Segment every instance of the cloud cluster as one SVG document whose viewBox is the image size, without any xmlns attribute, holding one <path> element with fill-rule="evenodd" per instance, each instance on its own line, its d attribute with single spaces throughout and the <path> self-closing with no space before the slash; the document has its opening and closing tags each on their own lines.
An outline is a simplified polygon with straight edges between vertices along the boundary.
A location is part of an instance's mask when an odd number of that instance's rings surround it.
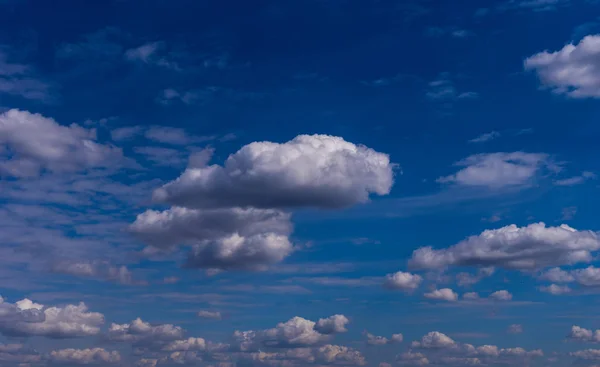
<svg viewBox="0 0 600 367">
<path fill-rule="evenodd" d="M 39 175 L 42 171 L 61 172 L 72 172 L 92 168 L 114 166 L 124 162 L 121 149 L 96 142 L 96 134 L 94 130 L 86 129 L 75 124 L 68 126 L 61 125 L 52 119 L 25 111 L 13 109 L 0 114 L 0 175 L 18 177 L 30 177 Z"/>
<path fill-rule="evenodd" d="M 115 364 L 121 361 L 120 353 L 116 351 L 108 351 L 102 348 L 80 349 L 73 349 L 65 349 L 53 351 L 50 354 L 49 359 L 51 363 L 62 364 L 88 365 L 93 364 Z"/>
<path fill-rule="evenodd" d="M 588 329 L 583 328 L 579 326 L 574 325 L 571 329 L 569 336 L 569 338 L 578 341 L 587 342 L 600 343 L 600 330 L 595 330 L 595 331 Z"/>
<path fill-rule="evenodd" d="M 76 305 L 67 305 L 63 307 L 49 307 L 35 303 L 28 299 L 24 299 L 13 304 L 5 301 L 0 297 L 0 333 L 9 336 L 44 336 L 50 338 L 71 338 L 98 335 L 100 332 L 100 326 L 104 324 L 104 317 L 101 313 L 89 312 L 87 306 L 83 303 Z"/>
<path fill-rule="evenodd" d="M 107 335 L 108 339 L 112 341 L 126 342 L 136 346 L 150 346 L 182 339 L 184 335 L 184 331 L 181 327 L 170 324 L 151 325 L 150 323 L 146 322 L 138 318 L 129 323 L 123 324 L 118 324 L 112 323 L 109 328 Z"/>
<path fill-rule="evenodd" d="M 330 340 L 331 335 L 348 331 L 344 328 L 350 321 L 343 315 L 334 315 L 328 318 L 321 319 L 316 322 L 299 317 L 295 317 L 284 323 L 279 323 L 275 328 L 256 331 L 236 331 L 233 336 L 234 340 L 232 344 L 235 349 L 244 352 L 249 352 L 256 351 L 262 347 L 288 348 L 291 347 L 306 347 L 324 343 Z"/>
<path fill-rule="evenodd" d="M 393 182 L 393 167 L 388 156 L 366 147 L 353 144 L 337 137 L 322 135 L 301 135 L 286 143 L 256 142 L 245 146 L 228 158 L 223 166 L 216 165 L 206 166 L 208 160 L 190 167 L 177 179 L 154 191 L 154 199 L 174 206 L 164 211 L 149 210 L 139 215 L 129 229 L 136 236 L 150 246 L 164 250 L 170 250 L 179 245 L 191 246 L 186 263 L 187 267 L 215 270 L 263 270 L 269 265 L 279 262 L 292 253 L 293 247 L 289 237 L 293 230 L 289 214 L 281 209 L 297 207 L 340 208 L 368 201 L 370 193 L 382 195 L 389 193 Z"/>
<path fill-rule="evenodd" d="M 411 346 L 420 352 L 416 352 L 409 350 L 408 352 L 398 356 L 397 360 L 404 365 L 426 365 L 430 364 L 453 365 L 520 365 L 529 359 L 544 356 L 542 350 L 534 350 L 528 351 L 520 347 L 512 348 L 499 348 L 494 345 L 484 345 L 477 347 L 470 344 L 462 343 L 457 342 L 443 333 L 437 331 L 433 331 L 425 335 L 418 341 L 413 341 Z"/>
<path fill-rule="evenodd" d="M 505 187 L 510 187 L 527 185 L 531 184 L 543 168 L 548 168 L 551 170 L 557 170 L 556 166 L 550 161 L 548 155 L 539 153 L 514 152 L 510 153 L 489 153 L 473 155 L 455 163 L 455 166 L 462 167 L 458 172 L 450 175 L 438 178 L 437 182 L 442 183 L 446 183 L 470 187 L 483 187 L 493 189 L 499 189 Z"/>
<path fill-rule="evenodd" d="M 524 63 L 525 69 L 533 71 L 537 74 L 542 85 L 550 89 L 554 93 L 574 98 L 600 98 L 600 35 L 588 35 L 577 44 L 572 43 L 565 46 L 560 50 L 552 52 L 544 51 L 527 58 Z"/>
<path fill-rule="evenodd" d="M 399 333 L 397 334 L 392 334 L 391 338 L 387 338 L 382 336 L 378 336 L 371 334 L 366 331 L 362 334 L 364 334 L 366 338 L 366 343 L 370 345 L 380 345 L 400 343 L 403 341 L 403 335 Z"/>
<path fill-rule="evenodd" d="M 438 269 L 450 266 L 492 266 L 522 270 L 531 270 L 565 264 L 573 264 L 592 261 L 592 253 L 600 249 L 600 240 L 595 232 L 587 231 L 579 231 L 566 225 L 562 225 L 558 227 L 548 227 L 543 223 L 536 223 L 523 227 L 512 225 L 493 230 L 487 230 L 478 235 L 470 237 L 448 248 L 436 250 L 431 247 L 423 247 L 414 251 L 409 262 L 411 267 L 423 269 Z"/>
<path fill-rule="evenodd" d="M 424 294 L 424 297 L 429 299 L 436 300 L 441 300 L 446 301 L 453 302 L 458 300 L 458 294 L 456 293 L 451 289 L 447 288 L 442 288 L 444 289 L 436 289 L 430 292 Z"/>
</svg>

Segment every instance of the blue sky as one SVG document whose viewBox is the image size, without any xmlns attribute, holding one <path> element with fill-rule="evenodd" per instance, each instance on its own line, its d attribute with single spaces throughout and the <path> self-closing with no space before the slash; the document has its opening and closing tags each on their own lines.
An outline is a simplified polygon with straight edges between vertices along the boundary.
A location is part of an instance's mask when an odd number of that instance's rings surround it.
<svg viewBox="0 0 600 367">
<path fill-rule="evenodd" d="M 600 362 L 600 323 L 595 313 L 600 287 L 598 212 L 600 60 L 600 2 L 589 0 L 426 1 L 282 0 L 246 1 L 162 0 L 52 1 L 0 0 L 0 366 L 263 366 L 268 367 L 325 366 L 593 366 Z"/>
</svg>

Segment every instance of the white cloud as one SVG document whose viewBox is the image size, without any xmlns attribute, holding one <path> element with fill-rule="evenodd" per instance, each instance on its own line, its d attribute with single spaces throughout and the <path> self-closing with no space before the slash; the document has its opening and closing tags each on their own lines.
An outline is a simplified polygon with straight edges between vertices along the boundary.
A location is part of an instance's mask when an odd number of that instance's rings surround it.
<svg viewBox="0 0 600 367">
<path fill-rule="evenodd" d="M 329 344 L 319 348 L 316 352 L 316 360 L 322 362 L 329 364 L 350 365 L 357 365 L 361 366 L 366 364 L 365 359 L 359 351 L 344 346 L 332 345 Z"/>
<path fill-rule="evenodd" d="M 475 292 L 467 292 L 469 293 L 464 293 L 462 297 L 463 297 L 464 300 L 478 300 L 479 298 L 479 294 Z"/>
<path fill-rule="evenodd" d="M 384 284 L 385 287 L 390 289 L 408 291 L 413 291 L 419 287 L 423 280 L 421 276 L 414 274 L 399 271 L 395 273 L 387 275 Z"/>
<path fill-rule="evenodd" d="M 220 312 L 216 311 L 212 311 L 202 310 L 198 312 L 198 316 L 202 318 L 209 319 L 217 320 L 221 320 L 222 316 Z"/>
<path fill-rule="evenodd" d="M 493 275 L 495 271 L 494 267 L 486 267 L 478 269 L 476 276 L 465 272 L 461 272 L 456 275 L 457 284 L 462 287 L 467 287 L 477 283 L 486 277 Z"/>
<path fill-rule="evenodd" d="M 409 351 L 404 353 L 403 353 L 397 357 L 397 361 L 399 365 L 418 366 L 422 366 L 429 365 L 429 360 L 424 354 L 416 352 Z"/>
<path fill-rule="evenodd" d="M 567 294 L 571 292 L 571 288 L 567 286 L 562 286 L 554 284 L 549 285 L 551 286 L 541 286 L 539 289 L 543 292 L 549 293 L 553 295 L 560 295 Z"/>
<path fill-rule="evenodd" d="M 569 355 L 583 360 L 600 360 L 600 350 L 598 349 L 587 349 L 569 353 Z"/>
<path fill-rule="evenodd" d="M 244 209 L 240 208 L 213 209 L 209 210 L 191 209 L 174 207 L 168 210 L 162 211 L 149 210 L 138 215 L 134 223 L 130 225 L 129 230 L 147 244 L 159 248 L 166 249 L 178 245 L 190 245 L 205 241 L 212 241 L 236 234 L 246 237 L 267 233 L 273 233 L 287 235 L 291 233 L 292 227 L 290 220 L 290 214 L 277 210 L 248 208 Z"/>
<path fill-rule="evenodd" d="M 123 324 L 118 324 L 112 323 L 107 334 L 109 340 L 114 341 L 126 342 L 135 345 L 143 346 L 157 344 L 162 344 L 173 341 L 182 339 L 184 331 L 181 327 L 170 324 L 166 324 L 152 325 L 138 318 L 129 323 Z"/>
<path fill-rule="evenodd" d="M 162 143 L 174 145 L 188 145 L 205 141 L 213 139 L 210 137 L 199 137 L 188 134 L 184 129 L 172 127 L 164 126 L 152 126 L 146 130 L 145 135 L 147 139 Z"/>
<path fill-rule="evenodd" d="M 25 111 L 13 109 L 0 114 L 0 175 L 5 175 L 21 177 L 37 176 L 41 171 L 68 172 L 83 170 L 87 168 L 115 166 L 123 163 L 122 151 L 114 146 L 100 144 L 96 142 L 95 130 L 86 129 L 75 124 L 68 126 L 62 126 L 52 119 Z M 12 154 L 7 156 L 8 151 Z"/>
<path fill-rule="evenodd" d="M 52 363 L 73 364 L 78 365 L 101 364 L 115 364 L 121 361 L 121 357 L 118 351 L 107 351 L 103 348 L 81 349 L 73 349 L 66 349 L 51 351 L 49 358 Z"/>
<path fill-rule="evenodd" d="M 199 268 L 219 270 L 265 270 L 268 266 L 279 262 L 289 255 L 292 251 L 292 245 L 286 235 L 280 235 L 272 233 L 268 233 L 244 237 L 236 234 L 215 240 L 195 245 L 189 253 L 185 266 L 192 268 Z"/>
<path fill-rule="evenodd" d="M 454 164 L 455 166 L 464 167 L 454 174 L 438 178 L 436 182 L 443 183 L 449 183 L 463 186 L 474 187 L 485 187 L 495 189 L 512 186 L 530 185 L 544 167 L 555 170 L 556 166 L 550 162 L 547 154 L 518 152 L 506 153 L 500 153 L 489 153 L 472 155 Z"/>
<path fill-rule="evenodd" d="M 86 277 L 102 279 L 126 285 L 145 285 L 146 282 L 134 280 L 131 271 L 125 266 L 114 266 L 104 261 L 61 261 L 54 264 L 52 270 L 57 273 L 67 274 L 82 277 Z"/>
<path fill-rule="evenodd" d="M 0 332 L 6 335 L 17 336 L 44 336 L 50 338 L 72 338 L 96 335 L 100 333 L 100 326 L 104 324 L 104 317 L 101 313 L 89 312 L 87 306 L 83 303 L 76 305 L 67 305 L 63 307 L 47 307 L 43 305 L 35 303 L 28 299 L 24 299 L 13 304 L 5 302 L 0 296 Z"/>
<path fill-rule="evenodd" d="M 548 281 L 556 283 L 567 283 L 572 282 L 576 279 L 568 272 L 561 269 L 557 267 L 549 269 L 540 275 L 539 279 Z"/>
<path fill-rule="evenodd" d="M 423 336 L 420 341 L 413 341 L 411 345 L 415 348 L 435 349 L 440 348 L 447 348 L 456 345 L 456 342 L 446 335 L 437 331 L 433 331 Z"/>
<path fill-rule="evenodd" d="M 338 314 L 325 318 L 320 318 L 314 327 L 314 329 L 322 334 L 327 334 L 342 333 L 348 330 L 344 327 L 350 322 L 348 318 L 343 315 Z"/>
<path fill-rule="evenodd" d="M 128 60 L 133 61 L 140 61 L 146 63 L 148 63 L 153 55 L 162 47 L 162 42 L 154 42 L 152 43 L 145 44 L 136 48 L 130 49 L 125 52 L 125 56 Z"/>
<path fill-rule="evenodd" d="M 256 331 L 251 330 L 247 331 L 236 331 L 233 336 L 235 349 L 245 352 L 257 351 L 262 346 L 270 347 L 291 348 L 311 346 L 325 342 L 329 340 L 332 334 L 338 333 L 346 331 L 345 326 L 349 320 L 343 315 L 335 315 L 328 318 L 319 320 L 319 324 L 301 317 L 295 317 L 284 323 L 279 323 L 275 328 Z"/>
<path fill-rule="evenodd" d="M 544 51 L 527 58 L 524 63 L 525 69 L 535 71 L 543 86 L 550 89 L 555 93 L 574 98 L 600 98 L 600 35 L 588 35 L 577 44 L 572 43 L 564 46 L 561 50 L 552 52 Z"/>
<path fill-rule="evenodd" d="M 596 330 L 594 331 L 587 329 L 574 325 L 571 329 L 569 336 L 573 340 L 589 342 L 600 342 L 600 330 Z"/>
<path fill-rule="evenodd" d="M 499 291 L 493 292 L 489 297 L 490 299 L 500 301 L 508 301 L 512 300 L 512 294 L 505 290 L 501 290 Z"/>
<path fill-rule="evenodd" d="M 495 131 L 490 131 L 492 132 L 482 134 L 477 137 L 470 140 L 468 141 L 471 143 L 482 143 L 493 140 L 498 138 L 502 135 L 501 134 Z"/>
<path fill-rule="evenodd" d="M 573 264 L 591 261 L 593 257 L 591 253 L 600 249 L 600 241 L 596 233 L 589 231 L 578 231 L 566 225 L 562 225 L 558 227 L 546 227 L 544 223 L 535 223 L 522 228 L 512 225 L 493 230 L 487 230 L 478 235 L 470 237 L 449 248 L 435 250 L 431 247 L 423 247 L 414 251 L 409 263 L 413 268 L 438 269 L 453 265 L 458 266 L 498 266 L 511 269 L 529 270 L 566 264 Z"/>
<path fill-rule="evenodd" d="M 362 334 L 365 335 L 367 344 L 372 345 L 381 345 L 397 343 L 401 343 L 403 340 L 403 335 L 399 333 L 397 334 L 393 334 L 389 339 L 385 337 L 381 336 L 377 336 L 372 334 L 366 331 Z"/>
<path fill-rule="evenodd" d="M 425 298 L 436 300 L 441 300 L 446 301 L 453 302 L 458 300 L 458 294 L 456 293 L 451 289 L 447 288 L 442 288 L 444 289 L 436 289 L 431 292 L 423 294 Z"/>
<path fill-rule="evenodd" d="M 244 207 L 248 206 L 272 208 L 279 207 L 301 207 L 340 208 L 368 201 L 369 194 L 388 195 L 393 183 L 393 165 L 386 154 L 379 153 L 369 148 L 349 143 L 338 137 L 322 135 L 302 135 L 286 143 L 256 142 L 245 146 L 228 158 L 223 166 L 214 165 L 203 168 L 189 168 L 177 179 L 156 190 L 154 196 L 155 201 L 193 208 L 228 207 Z"/>
</svg>

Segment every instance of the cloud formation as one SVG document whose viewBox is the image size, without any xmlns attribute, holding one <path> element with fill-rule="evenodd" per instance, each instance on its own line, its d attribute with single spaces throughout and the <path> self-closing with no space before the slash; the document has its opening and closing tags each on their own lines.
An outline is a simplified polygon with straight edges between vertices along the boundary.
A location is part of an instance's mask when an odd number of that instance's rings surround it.
<svg viewBox="0 0 600 367">
<path fill-rule="evenodd" d="M 556 94 L 565 95 L 572 98 L 600 98 L 600 63 L 599 59 L 600 53 L 600 35 L 588 35 L 576 44 L 571 43 L 566 45 L 560 50 L 552 52 L 544 51 L 528 57 L 524 62 L 525 69 L 536 73 L 542 85 Z"/>
<path fill-rule="evenodd" d="M 30 177 L 39 175 L 42 171 L 61 172 L 70 172 L 92 168 L 114 166 L 124 162 L 121 149 L 108 145 L 104 145 L 96 142 L 96 134 L 94 130 L 86 129 L 75 124 L 68 126 L 62 126 L 52 119 L 41 115 L 15 109 L 0 114 L 0 175 L 18 177 Z"/>
<path fill-rule="evenodd" d="M 301 135 L 286 143 L 256 142 L 245 146 L 228 158 L 223 166 L 215 165 L 203 168 L 192 168 L 185 171 L 178 179 L 167 184 L 154 192 L 154 199 L 158 202 L 191 208 L 242 207 L 248 206 L 266 208 L 299 207 L 340 208 L 368 201 L 370 194 L 384 195 L 388 194 L 393 183 L 393 165 L 386 154 L 379 153 L 369 148 L 347 142 L 341 138 L 324 135 Z"/>
<path fill-rule="evenodd" d="M 521 270 L 532 270 L 552 266 L 590 262 L 593 258 L 592 253 L 600 249 L 600 240 L 597 234 L 591 231 L 579 231 L 566 225 L 562 225 L 558 227 L 548 227 L 543 223 L 536 223 L 523 227 L 512 225 L 493 230 L 486 230 L 479 235 L 472 236 L 448 248 L 436 250 L 431 247 L 423 247 L 414 251 L 409 263 L 413 268 L 428 269 L 437 269 L 449 266 L 493 266 Z"/>
</svg>

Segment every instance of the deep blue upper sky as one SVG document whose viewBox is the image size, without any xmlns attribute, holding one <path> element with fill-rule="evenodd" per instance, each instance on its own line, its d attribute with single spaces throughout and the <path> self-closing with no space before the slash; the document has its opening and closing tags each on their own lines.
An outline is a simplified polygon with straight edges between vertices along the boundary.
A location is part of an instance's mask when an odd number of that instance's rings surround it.
<svg viewBox="0 0 600 367">
<path fill-rule="evenodd" d="M 0 366 L 248 366 L 363 365 L 384 367 L 429 365 L 592 366 L 600 359 L 600 325 L 595 314 L 600 284 L 598 217 L 600 58 L 600 2 L 592 0 L 415 1 L 383 0 L 218 0 L 86 0 L 0 0 Z"/>
</svg>

